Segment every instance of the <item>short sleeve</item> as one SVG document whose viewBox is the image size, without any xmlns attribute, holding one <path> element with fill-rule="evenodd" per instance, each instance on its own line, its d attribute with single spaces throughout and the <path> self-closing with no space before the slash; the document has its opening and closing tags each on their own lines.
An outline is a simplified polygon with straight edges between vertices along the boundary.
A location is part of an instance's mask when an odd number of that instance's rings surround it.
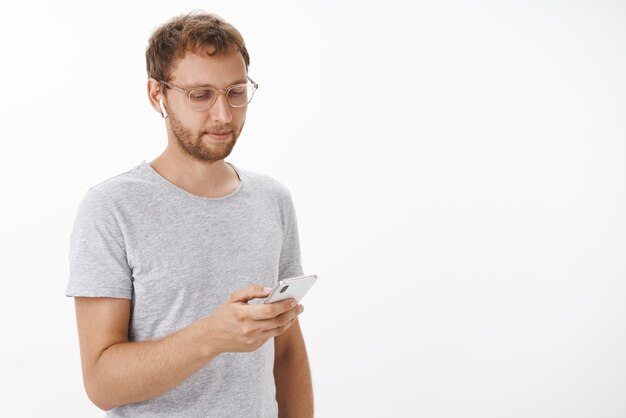
<svg viewBox="0 0 626 418">
<path fill-rule="evenodd" d="M 290 193 L 288 191 L 284 202 L 284 208 L 283 213 L 284 219 L 283 240 L 280 257 L 279 268 L 279 273 L 278 280 L 293 277 L 304 275 L 301 260 L 299 236 L 296 213 Z"/>
<path fill-rule="evenodd" d="M 70 237 L 70 252 L 69 256 L 70 270 L 69 282 L 66 289 L 66 296 L 111 297 L 132 299 L 132 273 L 127 260 L 124 236 L 111 202 L 91 188 L 80 202 Z"/>
</svg>

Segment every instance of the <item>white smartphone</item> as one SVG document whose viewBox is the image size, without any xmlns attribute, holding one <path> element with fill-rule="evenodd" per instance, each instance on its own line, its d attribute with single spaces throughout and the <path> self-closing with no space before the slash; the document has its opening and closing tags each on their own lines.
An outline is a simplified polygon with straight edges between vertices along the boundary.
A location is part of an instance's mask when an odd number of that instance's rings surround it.
<svg viewBox="0 0 626 418">
<path fill-rule="evenodd" d="M 296 277 L 281 279 L 272 290 L 269 296 L 265 299 L 264 303 L 274 303 L 286 299 L 293 298 L 299 302 L 317 280 L 317 275 L 305 275 Z"/>
</svg>

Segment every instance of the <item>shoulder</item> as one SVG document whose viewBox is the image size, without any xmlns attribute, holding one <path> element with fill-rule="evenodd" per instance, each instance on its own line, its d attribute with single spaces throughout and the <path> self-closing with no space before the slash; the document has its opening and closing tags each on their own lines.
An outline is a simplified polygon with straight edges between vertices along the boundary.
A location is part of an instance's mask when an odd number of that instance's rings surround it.
<svg viewBox="0 0 626 418">
<path fill-rule="evenodd" d="M 81 201 L 81 207 L 94 211 L 111 210 L 115 211 L 122 204 L 142 195 L 142 190 L 146 190 L 147 179 L 140 172 L 140 165 L 125 172 L 115 175 L 92 186 L 85 192 Z"/>
<path fill-rule="evenodd" d="M 127 197 L 134 192 L 138 191 L 146 182 L 145 174 L 141 173 L 141 166 L 137 166 L 125 172 L 118 174 L 103 181 L 91 187 L 89 190 L 104 196 L 113 197 L 117 197 L 121 195 Z"/>
<path fill-rule="evenodd" d="M 282 200 L 291 200 L 291 194 L 289 188 L 281 181 L 270 175 L 258 172 L 238 168 L 244 180 L 248 182 L 250 186 L 260 192 Z"/>
</svg>

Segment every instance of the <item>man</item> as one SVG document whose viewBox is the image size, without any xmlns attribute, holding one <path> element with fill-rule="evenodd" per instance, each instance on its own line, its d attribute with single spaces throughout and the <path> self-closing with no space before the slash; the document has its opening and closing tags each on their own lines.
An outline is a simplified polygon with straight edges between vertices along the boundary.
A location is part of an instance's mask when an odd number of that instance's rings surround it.
<svg viewBox="0 0 626 418">
<path fill-rule="evenodd" d="M 241 169 L 224 161 L 234 147 L 244 125 L 247 107 L 257 86 L 248 75 L 249 56 L 239 31 L 217 16 L 203 13 L 177 17 L 154 31 L 147 49 L 148 93 L 151 106 L 164 117 L 169 142 L 163 154 L 154 159 L 90 188 L 81 202 L 70 239 L 70 278 L 66 294 L 75 298 L 84 384 L 90 400 L 112 417 L 313 417 L 313 394 L 306 348 L 297 318 L 304 308 L 292 299 L 271 304 L 260 303 L 278 279 L 302 275 L 296 215 L 288 189 L 271 177 Z"/>
</svg>

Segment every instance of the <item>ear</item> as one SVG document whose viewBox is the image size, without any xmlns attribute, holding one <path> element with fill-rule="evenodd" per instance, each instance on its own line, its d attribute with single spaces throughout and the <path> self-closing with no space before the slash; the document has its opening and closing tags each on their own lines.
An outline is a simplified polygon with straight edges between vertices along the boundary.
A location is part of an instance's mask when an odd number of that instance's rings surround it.
<svg viewBox="0 0 626 418">
<path fill-rule="evenodd" d="M 163 113 L 161 109 L 160 100 L 163 98 L 161 88 L 163 85 L 153 78 L 149 78 L 147 83 L 148 95 L 151 106 L 160 114 L 164 117 Z"/>
</svg>

